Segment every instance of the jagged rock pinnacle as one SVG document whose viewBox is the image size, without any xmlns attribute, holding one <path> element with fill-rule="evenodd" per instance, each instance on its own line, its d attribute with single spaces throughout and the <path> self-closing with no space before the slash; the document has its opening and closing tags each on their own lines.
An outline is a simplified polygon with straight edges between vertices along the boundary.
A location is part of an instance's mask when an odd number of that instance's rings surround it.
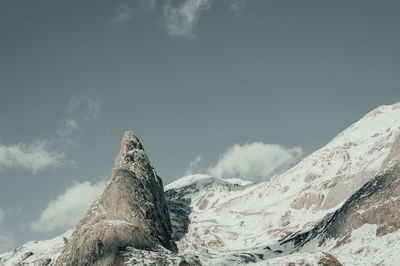
<svg viewBox="0 0 400 266">
<path fill-rule="evenodd" d="M 134 134 L 132 131 L 126 131 L 123 136 L 122 140 L 121 141 L 121 153 L 126 153 L 129 151 L 134 149 L 143 150 L 143 148 L 139 140 Z"/>
<path fill-rule="evenodd" d="M 112 172 L 104 192 L 100 198 L 94 202 L 84 217 L 79 223 L 70 239 L 66 244 L 56 264 L 61 265 L 112 265 L 118 258 L 119 252 L 128 246 L 141 249 L 145 249 L 161 245 L 168 249 L 176 251 L 175 243 L 171 242 L 171 227 L 169 214 L 165 199 L 162 182 L 149 161 L 139 140 L 131 131 L 126 131 L 121 142 L 121 149 L 116 158 Z"/>
</svg>

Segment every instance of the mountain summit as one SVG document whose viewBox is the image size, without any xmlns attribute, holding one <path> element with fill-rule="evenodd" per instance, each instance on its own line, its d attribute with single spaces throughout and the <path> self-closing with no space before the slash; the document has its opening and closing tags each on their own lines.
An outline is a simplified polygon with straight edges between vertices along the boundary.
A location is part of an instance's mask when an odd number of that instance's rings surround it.
<svg viewBox="0 0 400 266">
<path fill-rule="evenodd" d="M 176 246 L 170 241 L 171 227 L 169 214 L 165 199 L 162 182 L 149 161 L 139 140 L 132 132 L 128 131 L 124 135 L 121 142 L 121 149 L 116 158 L 114 166 L 106 187 L 101 197 L 95 201 L 75 229 L 70 239 L 66 242 L 61 254 L 57 261 L 56 265 L 111 265 L 117 260 L 119 252 L 128 246 L 141 249 L 152 248 L 159 245 L 175 252 Z"/>
</svg>

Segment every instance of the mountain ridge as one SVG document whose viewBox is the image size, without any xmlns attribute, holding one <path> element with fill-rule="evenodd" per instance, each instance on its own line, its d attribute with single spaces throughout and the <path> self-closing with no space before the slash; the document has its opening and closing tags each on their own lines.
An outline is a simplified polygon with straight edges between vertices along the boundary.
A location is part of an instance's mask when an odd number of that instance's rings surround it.
<svg viewBox="0 0 400 266">
<path fill-rule="evenodd" d="M 176 265 L 180 263 L 192 265 L 233 265 L 247 263 L 255 263 L 265 265 L 284 265 L 288 263 L 301 263 L 315 265 L 330 263 L 330 265 L 352 265 L 378 263 L 387 265 L 400 258 L 396 251 L 400 246 L 400 223 L 390 221 L 400 219 L 400 181 L 400 103 L 392 105 L 380 106 L 367 114 L 335 137 L 325 146 L 306 157 L 293 167 L 263 183 L 254 184 L 236 179 L 224 179 L 203 175 L 192 175 L 181 178 L 164 187 L 166 197 L 165 202 L 169 211 L 172 230 L 170 236 L 178 250 L 177 254 L 157 245 L 145 250 L 140 247 L 129 247 L 116 255 L 127 265 L 162 262 L 167 265 Z M 35 255 L 22 259 L 31 248 L 24 246 L 14 254 L 0 255 L 0 264 L 11 265 L 7 262 L 17 258 L 28 263 Z M 391 247 L 388 251 L 381 249 L 381 245 L 387 245 Z M 382 210 L 368 208 L 372 205 Z M 378 213 L 383 219 L 375 218 Z M 60 248 L 64 244 L 57 242 Z"/>
</svg>

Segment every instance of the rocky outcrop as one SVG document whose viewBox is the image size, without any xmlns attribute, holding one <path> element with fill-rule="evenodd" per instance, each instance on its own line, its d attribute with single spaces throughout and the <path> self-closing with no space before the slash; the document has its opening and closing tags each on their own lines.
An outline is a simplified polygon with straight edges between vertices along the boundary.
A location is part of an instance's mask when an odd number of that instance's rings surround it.
<svg viewBox="0 0 400 266">
<path fill-rule="evenodd" d="M 149 161 L 141 144 L 136 136 L 131 132 L 125 132 L 121 144 L 121 149 L 115 160 L 113 169 L 104 192 L 100 198 L 94 202 L 74 231 L 71 237 L 66 243 L 56 265 L 113 265 L 120 251 L 128 247 L 140 249 L 150 249 L 160 245 L 172 251 L 176 250 L 175 244 L 171 240 L 171 227 L 169 214 L 165 199 L 162 182 Z"/>
<path fill-rule="evenodd" d="M 307 243 L 317 238 L 320 246 L 328 239 L 346 239 L 351 235 L 352 231 L 359 228 L 365 224 L 372 224 L 377 225 L 376 236 L 379 237 L 391 233 L 400 229 L 400 166 L 395 166 L 384 173 L 377 176 L 368 182 L 362 187 L 345 202 L 341 208 L 329 215 L 313 228 L 312 230 L 294 235 L 283 241 L 282 244 L 292 243 L 297 251 Z"/>
<path fill-rule="evenodd" d="M 327 231 L 327 236 L 335 238 L 347 236 L 353 230 L 359 228 L 365 224 L 375 224 L 378 226 L 376 235 L 381 236 L 396 231 L 400 229 L 400 167 L 396 166 L 385 173 L 374 178 L 365 185 L 355 194 L 350 198 L 337 214 L 336 218 Z"/>
</svg>

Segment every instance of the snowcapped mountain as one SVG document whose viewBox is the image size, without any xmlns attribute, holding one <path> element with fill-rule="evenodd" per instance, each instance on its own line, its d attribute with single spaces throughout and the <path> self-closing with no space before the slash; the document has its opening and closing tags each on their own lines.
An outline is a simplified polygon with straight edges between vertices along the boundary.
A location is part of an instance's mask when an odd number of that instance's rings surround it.
<svg viewBox="0 0 400 266">
<path fill-rule="evenodd" d="M 175 242 L 179 252 L 175 253 L 161 246 L 144 250 L 139 247 L 127 246 L 120 249 L 116 264 L 123 265 L 143 264 L 168 265 L 231 265 L 249 263 L 260 265 L 285 265 L 289 263 L 317 265 L 395 265 L 400 258 L 400 163 L 400 103 L 388 106 L 381 106 L 367 114 L 336 137 L 324 147 L 311 154 L 286 172 L 272 177 L 269 181 L 257 184 L 238 179 L 222 179 L 206 175 L 195 175 L 187 176 L 165 186 L 165 197 L 169 210 L 172 229 L 171 240 Z M 46 241 L 30 242 L 13 252 L 0 255 L 0 264 L 9 265 L 20 263 L 47 265 L 55 263 L 64 244 L 59 237 L 52 242 L 52 251 L 43 252 L 37 247 L 48 245 Z M 69 233 L 63 240 L 68 242 Z M 47 258 L 46 264 L 39 264 Z"/>
<path fill-rule="evenodd" d="M 190 202 L 190 222 L 186 235 L 177 243 L 181 253 L 187 253 L 216 250 L 221 251 L 229 251 L 272 244 L 301 230 L 307 230 L 326 215 L 333 212 L 342 206 L 346 200 L 364 185 L 368 181 L 399 163 L 400 159 L 400 104 L 390 106 L 382 106 L 369 113 L 363 118 L 341 133 L 327 145 L 309 156 L 292 168 L 282 174 L 273 177 L 270 181 L 255 185 L 232 183 L 226 180 L 201 175 L 185 177 L 170 184 L 165 187 L 167 199 L 176 194 Z"/>
</svg>

